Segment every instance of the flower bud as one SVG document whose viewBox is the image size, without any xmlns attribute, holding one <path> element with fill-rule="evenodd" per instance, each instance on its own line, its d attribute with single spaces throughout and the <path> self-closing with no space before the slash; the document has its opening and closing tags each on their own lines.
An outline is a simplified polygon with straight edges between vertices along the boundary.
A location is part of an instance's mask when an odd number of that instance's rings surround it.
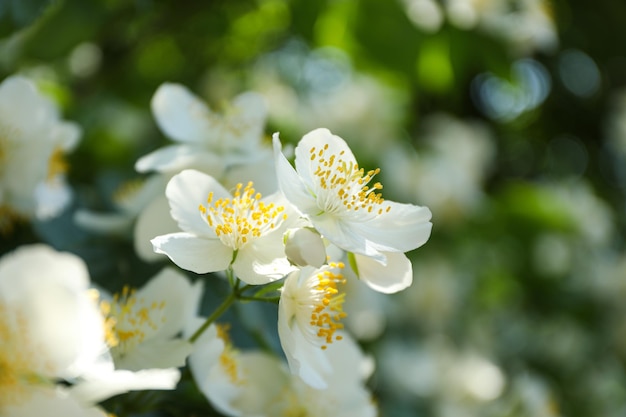
<svg viewBox="0 0 626 417">
<path fill-rule="evenodd" d="M 326 252 L 324 243 L 321 237 L 317 231 L 311 228 L 297 228 L 286 231 L 284 238 L 285 242 L 285 254 L 291 262 L 299 266 L 311 265 L 317 268 L 321 267 L 326 262 Z"/>
</svg>

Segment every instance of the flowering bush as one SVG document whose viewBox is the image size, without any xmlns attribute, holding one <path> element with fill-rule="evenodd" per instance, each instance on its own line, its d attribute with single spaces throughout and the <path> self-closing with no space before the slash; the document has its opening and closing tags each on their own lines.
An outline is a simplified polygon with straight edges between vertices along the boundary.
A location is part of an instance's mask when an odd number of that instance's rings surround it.
<svg viewBox="0 0 626 417">
<path fill-rule="evenodd" d="M 581 4 L 543 0 L 485 0 L 317 1 L 243 0 L 236 2 L 150 2 L 29 0 L 0 6 L 0 417 L 47 415 L 116 417 L 281 416 L 575 417 L 623 415 L 626 406 L 625 265 L 624 255 L 626 136 L 622 40 L 624 7 L 612 1 L 594 3 L 594 14 Z"/>
</svg>

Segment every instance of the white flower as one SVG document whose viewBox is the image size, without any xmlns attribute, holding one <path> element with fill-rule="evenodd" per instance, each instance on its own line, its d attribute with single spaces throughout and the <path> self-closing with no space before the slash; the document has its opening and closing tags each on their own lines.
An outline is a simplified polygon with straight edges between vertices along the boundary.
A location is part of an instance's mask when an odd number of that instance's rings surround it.
<svg viewBox="0 0 626 417">
<path fill-rule="evenodd" d="M 36 217 L 42 219 L 56 215 L 70 202 L 71 192 L 65 181 L 65 173 L 68 167 L 63 155 L 75 147 L 80 137 L 80 128 L 74 123 L 62 121 L 58 110 L 52 102 L 40 94 L 32 82 L 20 76 L 13 76 L 4 80 L 0 87 L 0 228 L 7 228 L 11 219 Z"/>
<path fill-rule="evenodd" d="M 165 254 L 176 264 L 182 268 L 199 274 L 225 270 L 231 266 L 237 276 L 249 284 L 264 284 L 280 278 L 293 269 L 285 257 L 282 239 L 283 223 L 288 216 L 284 207 L 280 201 L 280 195 L 275 195 L 264 198 L 252 188 L 252 181 L 245 186 L 239 183 L 232 195 L 212 177 L 195 170 L 186 170 L 172 178 L 165 191 L 171 206 L 171 214 L 183 231 L 156 237 L 152 241 L 156 252 Z"/>
<path fill-rule="evenodd" d="M 371 395 L 364 386 L 364 380 L 370 376 L 373 369 L 373 362 L 364 356 L 357 344 L 348 337 L 340 344 L 334 344 L 327 350 L 332 353 L 329 358 L 329 363 L 334 371 L 326 389 L 316 389 L 308 385 L 298 375 L 290 375 L 283 362 L 273 355 L 259 351 L 238 351 L 231 344 L 222 326 L 211 325 L 195 343 L 195 349 L 190 357 L 189 365 L 195 381 L 201 391 L 216 409 L 227 416 L 268 417 L 304 415 L 314 417 L 336 416 L 341 417 L 372 417 L 376 415 L 376 408 L 371 399 Z M 197 328 L 205 320 L 199 319 L 193 328 Z"/>
<path fill-rule="evenodd" d="M 370 358 L 365 357 L 356 343 L 347 334 L 345 339 L 340 343 L 334 344 L 328 349 L 330 363 L 334 373 L 328 380 L 328 387 L 321 389 L 314 388 L 299 377 L 294 375 L 281 393 L 271 402 L 271 406 L 266 414 L 268 417 L 281 416 L 292 416 L 303 415 L 313 417 L 324 417 L 328 416 L 343 417 L 374 417 L 378 415 L 377 409 L 372 400 L 371 395 L 364 385 L 364 381 L 370 376 L 374 368 L 373 363 Z"/>
<path fill-rule="evenodd" d="M 263 153 L 261 145 L 266 115 L 265 105 L 261 96 L 251 92 L 245 93 L 235 98 L 232 104 L 223 115 L 214 113 L 197 97 L 181 84 L 164 83 L 157 90 L 152 100 L 152 111 L 161 130 L 170 138 L 180 143 L 157 150 L 139 159 L 134 167 L 140 172 L 157 171 L 167 173 L 176 173 L 184 169 L 198 169 L 219 177 L 230 165 L 243 164 L 261 159 Z"/>
<path fill-rule="evenodd" d="M 435 114 L 424 118 L 420 135 L 421 142 L 426 144 L 425 149 L 418 154 L 411 146 L 391 146 L 383 157 L 383 168 L 395 181 L 389 184 L 389 192 L 407 197 L 407 201 L 418 201 L 424 203 L 436 213 L 439 220 L 446 222 L 461 221 L 469 215 L 479 212 L 485 199 L 483 188 L 483 184 L 494 161 L 495 151 L 492 135 L 485 125 L 472 120 L 460 120 L 445 114 Z"/>
<path fill-rule="evenodd" d="M 191 344 L 179 336 L 188 320 L 196 314 L 202 292 L 202 282 L 193 284 L 181 273 L 167 266 L 143 287 L 137 291 L 124 288 L 121 294 L 115 294 L 111 300 L 101 300 L 101 307 L 109 325 L 108 342 L 111 346 L 110 351 L 117 369 L 126 369 L 135 371 L 152 368 L 182 367 L 191 351 Z"/>
<path fill-rule="evenodd" d="M 279 185 L 286 198 L 309 220 L 322 236 L 343 250 L 375 259 L 384 268 L 403 271 L 400 275 L 389 275 L 385 277 L 377 277 L 375 283 L 372 276 L 362 275 L 363 279 L 375 289 L 386 292 L 396 292 L 410 284 L 406 270 L 411 264 L 402 253 L 423 245 L 429 238 L 432 226 L 430 222 L 431 214 L 428 208 L 384 200 L 378 191 L 383 188 L 379 182 L 368 185 L 379 170 L 363 171 L 345 141 L 326 129 L 317 129 L 304 136 L 296 148 L 295 171 L 281 152 L 281 146 L 277 135 L 274 136 L 274 148 Z M 389 253 L 399 253 L 390 257 Z"/>
<path fill-rule="evenodd" d="M 104 332 L 102 318 L 88 290 L 89 279 L 86 267 L 80 258 L 68 253 L 60 253 L 44 245 L 23 246 L 0 259 L 0 359 L 0 415 L 26 415 L 35 410 L 45 410 L 45 414 L 64 415 L 86 415 L 88 410 L 77 403 L 61 388 L 54 386 L 59 379 L 71 380 L 79 376 L 93 365 L 104 348 Z M 87 406 L 96 415 L 103 415 L 98 411 Z"/>
<path fill-rule="evenodd" d="M 199 389 L 217 410 L 228 416 L 263 416 L 272 403 L 281 392 L 288 379 L 281 362 L 274 356 L 264 353 L 255 351 L 249 352 L 240 352 L 232 346 L 227 333 L 227 326 L 219 325 L 212 325 L 194 342 L 194 351 L 189 358 L 189 367 Z M 205 320 L 201 318 L 197 318 L 195 323 L 188 330 L 194 330 L 201 326 Z"/>
<path fill-rule="evenodd" d="M 293 272 L 286 278 L 279 303 L 278 330 L 280 341 L 292 372 L 298 375 L 308 384 L 319 389 L 327 387 L 327 376 L 333 373 L 326 351 L 328 346 L 344 337 L 340 330 L 344 327 L 341 321 L 346 315 L 342 307 L 345 296 L 340 287 L 344 284 L 343 276 L 337 271 L 344 267 L 341 263 L 332 263 L 318 269 L 308 266 Z"/>
<path fill-rule="evenodd" d="M 149 240 L 155 236 L 177 230 L 177 224 L 167 215 L 169 208 L 164 193 L 169 177 L 161 174 L 156 174 L 144 179 L 136 179 L 124 183 L 112 194 L 112 202 L 117 210 L 112 212 L 97 212 L 86 209 L 78 209 L 75 214 L 74 219 L 79 226 L 94 233 L 109 235 L 116 235 L 129 238 L 133 237 L 137 254 L 146 261 L 152 258 L 160 259 L 161 257 L 154 254 Z M 158 217 L 158 221 L 153 221 L 152 217 Z M 146 234 L 146 229 L 150 230 Z"/>
</svg>

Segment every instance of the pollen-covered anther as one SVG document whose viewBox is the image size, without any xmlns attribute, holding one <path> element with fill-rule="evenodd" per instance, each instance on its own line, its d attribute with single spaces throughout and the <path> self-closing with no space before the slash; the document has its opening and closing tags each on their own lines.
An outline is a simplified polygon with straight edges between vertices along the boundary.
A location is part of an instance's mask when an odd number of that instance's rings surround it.
<svg viewBox="0 0 626 417">
<path fill-rule="evenodd" d="M 326 153 L 329 147 L 326 143 L 319 152 L 315 146 L 310 149 L 311 159 L 315 163 L 316 167 L 313 173 L 317 180 L 321 189 L 329 192 L 332 197 L 328 202 L 337 199 L 346 209 L 356 211 L 362 210 L 379 215 L 390 210 L 379 208 L 375 210 L 374 206 L 382 204 L 384 200 L 379 192 L 383 187 L 380 182 L 368 185 L 376 175 L 380 173 L 380 168 L 365 172 L 363 168 L 359 168 L 358 164 L 354 161 L 346 162 L 342 157 L 345 152 L 341 151 L 338 155 L 334 154 L 326 157 Z M 327 203 L 329 207 L 325 207 L 325 211 L 332 211 L 337 208 L 333 203 Z"/>
<path fill-rule="evenodd" d="M 219 358 L 219 362 L 222 369 L 229 379 L 231 383 L 238 385 L 242 384 L 246 381 L 242 379 L 238 365 L 238 353 L 232 345 L 229 334 L 230 324 L 217 324 L 216 326 L 218 339 L 219 337 L 224 343 L 224 349 Z"/>
<path fill-rule="evenodd" d="M 105 318 L 105 331 L 106 341 L 109 347 L 116 347 L 120 354 L 145 340 L 146 332 L 155 331 L 166 321 L 164 310 L 166 305 L 165 301 L 153 301 L 149 304 L 142 298 L 136 297 L 136 290 L 125 286 L 120 293 L 114 295 L 112 301 L 100 301 L 100 308 Z"/>
<path fill-rule="evenodd" d="M 206 205 L 200 204 L 199 210 L 209 225 L 224 244 L 234 249 L 239 249 L 252 240 L 278 227 L 287 217 L 282 206 L 277 206 L 273 203 L 268 203 L 261 201 L 262 195 L 254 190 L 252 181 L 244 187 L 241 183 L 237 184 L 232 198 L 219 198 L 215 202 L 213 192 L 209 193 Z"/>
<path fill-rule="evenodd" d="M 320 349 L 327 350 L 327 345 L 331 343 L 335 340 L 341 340 L 341 336 L 334 334 L 339 330 L 343 329 L 344 325 L 340 322 L 348 315 L 343 310 L 343 304 L 345 300 L 345 294 L 339 290 L 339 286 L 345 284 L 345 279 L 341 273 L 336 273 L 330 270 L 324 270 L 317 275 L 317 282 L 315 289 L 317 296 L 317 301 L 312 308 L 310 319 L 310 325 L 317 328 L 317 336 L 322 339 L 323 343 Z M 340 269 L 344 268 L 344 263 L 329 263 L 330 268 Z"/>
</svg>

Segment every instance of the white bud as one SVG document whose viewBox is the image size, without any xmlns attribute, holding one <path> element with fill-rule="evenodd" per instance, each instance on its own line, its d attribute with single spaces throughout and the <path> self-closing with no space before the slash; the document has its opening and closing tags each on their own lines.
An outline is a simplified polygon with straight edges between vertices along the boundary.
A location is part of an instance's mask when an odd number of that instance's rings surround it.
<svg viewBox="0 0 626 417">
<path fill-rule="evenodd" d="M 285 241 L 285 254 L 291 262 L 299 266 L 311 265 L 317 268 L 321 267 L 326 262 L 326 252 L 324 243 L 322 238 L 317 231 L 311 228 L 297 228 L 290 229 L 286 232 L 284 237 Z"/>
</svg>

